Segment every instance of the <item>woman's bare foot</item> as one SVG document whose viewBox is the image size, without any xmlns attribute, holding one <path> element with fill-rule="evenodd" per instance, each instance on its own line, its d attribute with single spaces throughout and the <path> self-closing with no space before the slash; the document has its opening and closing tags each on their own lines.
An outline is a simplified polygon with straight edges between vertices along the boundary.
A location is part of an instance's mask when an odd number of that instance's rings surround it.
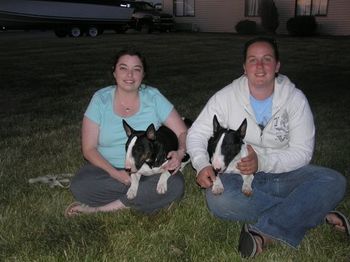
<svg viewBox="0 0 350 262">
<path fill-rule="evenodd" d="M 119 210 L 127 208 L 120 200 L 115 200 L 117 201 L 114 201 L 108 204 L 103 206 L 97 207 L 97 211 L 106 212 L 116 211 Z"/>
<path fill-rule="evenodd" d="M 116 200 L 106 205 L 98 207 L 91 207 L 87 205 L 83 204 L 79 202 L 74 202 L 68 206 L 66 210 L 65 211 L 65 217 L 68 217 L 66 218 L 77 216 L 83 214 L 89 214 L 99 212 L 109 212 L 127 208 L 120 200 Z"/>
<path fill-rule="evenodd" d="M 254 237 L 256 244 L 256 251 L 255 256 L 263 252 L 263 248 L 264 244 L 263 239 L 261 235 L 254 235 Z"/>
<path fill-rule="evenodd" d="M 65 217 L 68 218 L 84 214 L 94 213 L 98 211 L 96 207 L 91 207 L 81 203 L 77 202 L 73 202 L 73 203 L 69 205 L 65 211 Z"/>
<path fill-rule="evenodd" d="M 257 255 L 263 252 L 263 251 L 266 247 L 274 242 L 274 240 L 273 239 L 266 236 L 262 234 L 258 234 L 254 232 L 253 236 L 254 236 L 257 248 L 256 253 Z"/>
<path fill-rule="evenodd" d="M 348 236 L 349 234 L 349 223 L 346 217 L 341 213 L 337 211 L 332 211 L 326 215 L 326 222 L 331 225 L 334 226 L 335 229 L 341 232 L 347 233 Z"/>
</svg>

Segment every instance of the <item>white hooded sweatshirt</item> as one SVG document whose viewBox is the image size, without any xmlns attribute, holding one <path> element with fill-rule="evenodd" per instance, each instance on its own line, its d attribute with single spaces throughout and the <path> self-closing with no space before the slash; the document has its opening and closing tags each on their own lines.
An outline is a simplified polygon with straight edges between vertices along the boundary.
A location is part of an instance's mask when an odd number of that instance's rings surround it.
<svg viewBox="0 0 350 262">
<path fill-rule="evenodd" d="M 286 76 L 280 74 L 275 81 L 275 86 L 272 103 L 272 117 L 263 130 L 258 125 L 255 118 L 254 112 L 249 99 L 250 95 L 248 85 L 248 79 L 244 75 L 234 81 L 230 84 L 219 91 L 211 97 L 188 132 L 187 141 L 187 149 L 191 159 L 193 167 L 197 170 L 197 173 L 210 164 L 207 149 L 207 144 L 209 139 L 213 133 L 213 116 L 216 115 L 221 126 L 235 130 L 240 126 L 245 117 L 247 120 L 247 131 L 244 139 L 246 143 L 251 145 L 257 154 L 258 158 L 258 171 L 269 173 L 281 173 L 291 171 L 301 167 L 309 163 L 312 157 L 314 146 L 315 129 L 312 112 L 305 96 Z"/>
</svg>

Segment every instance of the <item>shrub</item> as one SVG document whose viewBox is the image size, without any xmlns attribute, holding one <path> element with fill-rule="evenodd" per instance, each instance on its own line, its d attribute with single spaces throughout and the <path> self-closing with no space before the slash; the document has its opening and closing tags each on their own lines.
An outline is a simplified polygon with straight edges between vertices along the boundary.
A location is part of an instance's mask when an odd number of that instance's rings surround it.
<svg viewBox="0 0 350 262">
<path fill-rule="evenodd" d="M 262 0 L 261 3 L 260 9 L 259 11 L 261 19 L 261 24 L 264 30 L 268 33 L 276 34 L 275 33 L 279 25 L 279 17 L 277 9 L 275 4 L 273 0 Z"/>
<path fill-rule="evenodd" d="M 257 30 L 257 25 L 255 21 L 247 20 L 243 20 L 241 21 L 240 21 L 236 24 L 235 29 L 236 30 L 238 34 L 246 35 L 251 34 L 256 34 Z"/>
<path fill-rule="evenodd" d="M 290 35 L 299 36 L 311 36 L 315 34 L 317 29 L 317 24 L 316 20 L 314 16 L 295 16 L 297 17 L 290 18 L 287 22 L 287 29 Z"/>
</svg>

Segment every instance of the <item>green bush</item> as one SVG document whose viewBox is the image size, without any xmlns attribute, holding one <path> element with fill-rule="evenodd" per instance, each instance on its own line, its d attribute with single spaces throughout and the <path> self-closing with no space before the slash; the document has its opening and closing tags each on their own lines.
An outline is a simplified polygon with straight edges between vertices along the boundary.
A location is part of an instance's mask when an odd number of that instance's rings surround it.
<svg viewBox="0 0 350 262">
<path fill-rule="evenodd" d="M 295 16 L 297 17 L 290 18 L 287 22 L 287 29 L 290 35 L 297 36 L 311 36 L 315 34 L 317 29 L 317 24 L 316 20 L 314 16 Z"/>
<path fill-rule="evenodd" d="M 236 30 L 238 34 L 247 35 L 252 34 L 256 34 L 257 32 L 257 25 L 255 21 L 247 20 L 241 20 L 236 24 L 235 29 Z"/>
</svg>

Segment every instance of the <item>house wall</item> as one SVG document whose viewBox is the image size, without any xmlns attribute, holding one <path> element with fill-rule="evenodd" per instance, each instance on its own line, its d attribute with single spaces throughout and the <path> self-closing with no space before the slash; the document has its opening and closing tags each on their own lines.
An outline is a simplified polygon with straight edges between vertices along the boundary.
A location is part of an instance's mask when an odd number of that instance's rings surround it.
<svg viewBox="0 0 350 262">
<path fill-rule="evenodd" d="M 174 17 L 180 28 L 193 29 L 191 30 L 206 32 L 235 32 L 235 26 L 239 21 L 247 19 L 255 21 L 259 24 L 261 19 L 258 17 L 245 17 L 245 0 L 195 0 L 195 17 Z M 350 35 L 350 0 L 329 0 L 328 5 L 328 12 L 327 16 L 317 16 L 318 30 L 320 34 L 329 35 Z M 275 0 L 275 3 L 278 10 L 280 24 L 277 30 L 277 34 L 287 34 L 286 23 L 290 17 L 294 17 L 295 13 L 295 0 Z M 173 13 L 173 0 L 163 0 L 163 10 L 166 12 Z"/>
<path fill-rule="evenodd" d="M 199 31 L 208 32 L 233 32 L 236 30 L 234 28 L 236 24 L 244 15 L 244 0 L 195 0 L 195 17 L 175 17 L 176 22 L 180 24 L 192 24 L 193 29 L 199 29 Z M 163 10 L 166 12 L 173 13 L 173 0 L 163 0 Z"/>
<path fill-rule="evenodd" d="M 317 17 L 317 19 L 319 30 L 322 34 L 333 35 L 350 35 L 350 0 L 329 0 L 328 9 L 328 15 L 325 17 Z"/>
</svg>

